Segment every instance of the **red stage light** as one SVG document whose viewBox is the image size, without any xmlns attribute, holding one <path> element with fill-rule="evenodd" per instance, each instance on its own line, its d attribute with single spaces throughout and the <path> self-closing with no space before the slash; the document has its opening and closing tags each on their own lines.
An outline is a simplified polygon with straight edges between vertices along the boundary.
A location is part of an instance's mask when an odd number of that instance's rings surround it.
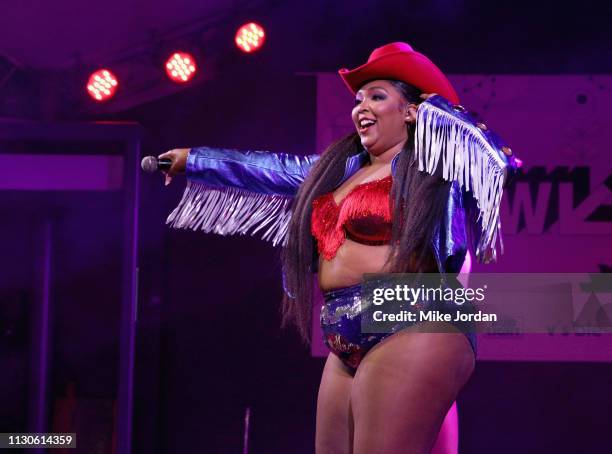
<svg viewBox="0 0 612 454">
<path fill-rule="evenodd" d="M 261 48 L 265 40 L 265 33 L 263 27 L 253 22 L 241 26 L 237 32 L 235 37 L 235 41 L 238 48 L 244 52 L 249 53 L 253 52 Z"/>
<path fill-rule="evenodd" d="M 185 83 L 192 79 L 196 71 L 196 65 L 194 57 L 188 53 L 182 52 L 174 52 L 168 59 L 165 66 L 168 77 L 173 81 L 179 83 Z"/>
<path fill-rule="evenodd" d="M 118 87 L 118 82 L 116 77 L 109 69 L 100 69 L 91 74 L 88 80 L 87 89 L 88 94 L 95 100 L 101 102 L 106 101 L 113 97 Z"/>
</svg>

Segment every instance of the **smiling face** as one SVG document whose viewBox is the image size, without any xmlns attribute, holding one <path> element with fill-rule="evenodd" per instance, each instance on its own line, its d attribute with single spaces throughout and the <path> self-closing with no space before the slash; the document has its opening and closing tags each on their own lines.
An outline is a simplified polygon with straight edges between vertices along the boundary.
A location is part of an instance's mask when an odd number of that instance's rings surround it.
<svg viewBox="0 0 612 454">
<path fill-rule="evenodd" d="M 416 117 L 416 106 L 408 102 L 397 88 L 389 80 L 376 80 L 366 83 L 355 95 L 355 106 L 352 111 L 352 120 L 361 139 L 361 143 L 368 152 L 374 155 L 379 155 L 401 143 L 405 143 L 408 137 L 407 124 L 414 121 Z"/>
</svg>

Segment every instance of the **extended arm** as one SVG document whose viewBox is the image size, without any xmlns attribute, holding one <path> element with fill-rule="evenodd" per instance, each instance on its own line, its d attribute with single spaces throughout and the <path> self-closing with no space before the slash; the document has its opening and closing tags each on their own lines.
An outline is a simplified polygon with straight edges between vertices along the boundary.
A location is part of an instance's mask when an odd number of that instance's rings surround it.
<svg viewBox="0 0 612 454">
<path fill-rule="evenodd" d="M 275 153 L 263 151 L 244 151 L 204 147 L 191 148 L 187 159 L 186 174 L 188 179 L 195 182 L 218 188 L 226 188 L 231 187 L 261 194 L 289 196 L 294 196 L 299 186 L 303 181 L 311 168 L 320 155 L 299 156 L 282 153 Z"/>
<path fill-rule="evenodd" d="M 186 160 L 185 171 L 188 181 L 182 200 L 168 218 L 167 223 L 176 228 L 198 229 L 223 235 L 238 234 L 255 234 L 262 229 L 262 238 L 271 241 L 275 245 L 284 241 L 290 215 L 290 203 L 298 188 L 317 159 L 319 155 L 300 156 L 260 151 L 244 151 L 206 147 L 197 147 L 190 150 Z"/>
</svg>

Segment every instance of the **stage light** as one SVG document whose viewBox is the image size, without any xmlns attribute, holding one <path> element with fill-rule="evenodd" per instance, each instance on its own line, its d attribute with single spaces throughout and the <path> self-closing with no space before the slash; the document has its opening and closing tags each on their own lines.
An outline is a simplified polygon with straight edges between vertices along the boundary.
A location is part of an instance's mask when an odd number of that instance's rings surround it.
<svg viewBox="0 0 612 454">
<path fill-rule="evenodd" d="M 265 40 L 265 33 L 263 27 L 253 22 L 241 26 L 237 32 L 235 38 L 235 42 L 239 49 L 247 53 L 253 52 L 261 48 Z"/>
<path fill-rule="evenodd" d="M 173 81 L 179 83 L 186 83 L 194 77 L 196 70 L 196 63 L 194 57 L 188 53 L 184 52 L 174 52 L 168 59 L 165 66 L 168 77 Z"/>
<path fill-rule="evenodd" d="M 87 91 L 90 97 L 91 97 L 96 101 L 101 102 L 106 101 L 113 97 L 118 87 L 118 82 L 116 77 L 109 69 L 100 69 L 91 74 L 87 83 Z"/>
</svg>

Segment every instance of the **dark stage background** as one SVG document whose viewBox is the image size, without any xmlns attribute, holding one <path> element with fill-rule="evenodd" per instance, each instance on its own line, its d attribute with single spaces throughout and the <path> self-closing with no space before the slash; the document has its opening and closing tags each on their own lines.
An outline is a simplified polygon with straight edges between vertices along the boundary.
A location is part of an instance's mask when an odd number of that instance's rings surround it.
<svg viewBox="0 0 612 454">
<path fill-rule="evenodd" d="M 155 155 L 172 148 L 203 145 L 305 154 L 315 151 L 315 78 L 301 73 L 352 68 L 364 62 L 372 48 L 390 41 L 406 41 L 432 58 L 448 73 L 541 74 L 612 73 L 612 38 L 609 33 L 609 7 L 606 3 L 566 6 L 558 4 L 440 1 L 427 2 L 259 2 L 260 7 L 242 9 L 232 2 L 227 22 L 216 25 L 215 36 L 228 36 L 223 49 L 215 50 L 214 77 L 182 91 L 114 112 L 94 111 L 85 100 L 66 94 L 63 71 L 73 77 L 72 67 L 23 69 L 2 89 L 1 116 L 50 121 L 128 120 L 138 122 L 144 129 L 143 155 Z M 252 407 L 251 453 L 313 453 L 316 396 L 324 359 L 312 358 L 295 333 L 279 329 L 280 277 L 278 251 L 260 240 L 244 237 L 225 237 L 167 229 L 163 222 L 181 196 L 185 179 L 177 178 L 167 189 L 158 175 L 141 177 L 139 319 L 137 327 L 133 446 L 134 453 L 241 452 L 245 407 Z M 459 400 L 461 453 L 604 452 L 611 450 L 612 363 L 481 362 Z M 117 290 L 107 283 L 117 279 L 117 204 L 112 195 L 79 201 L 76 195 L 53 193 L 52 216 L 58 222 L 55 232 L 58 275 L 53 297 L 57 304 L 51 365 L 51 401 L 74 394 L 76 399 L 100 399 L 107 403 L 116 393 L 116 356 L 118 351 Z M 33 226 L 37 206 L 49 207 L 48 200 L 28 201 L 32 209 L 14 213 L 17 196 L 7 191 L 0 206 L 2 236 L 7 244 L 2 246 L 2 330 L 0 432 L 26 430 L 30 306 L 33 291 L 28 282 L 36 261 L 27 246 L 38 231 Z M 256 19 L 268 29 L 268 42 L 259 54 L 244 57 L 231 44 L 233 29 L 244 19 Z M 157 1 L 142 5 L 154 11 Z"/>
</svg>

